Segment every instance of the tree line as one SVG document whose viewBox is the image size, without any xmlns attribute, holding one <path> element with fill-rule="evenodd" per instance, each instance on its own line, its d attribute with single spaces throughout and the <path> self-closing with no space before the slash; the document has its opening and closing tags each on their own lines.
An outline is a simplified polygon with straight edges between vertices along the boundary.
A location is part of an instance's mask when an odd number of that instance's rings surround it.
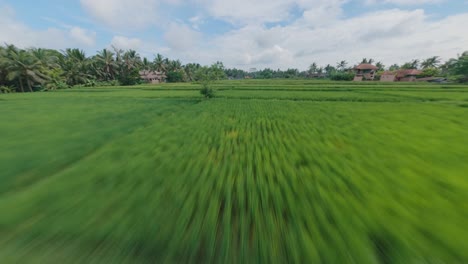
<svg viewBox="0 0 468 264">
<path fill-rule="evenodd" d="M 316 63 L 312 63 L 307 70 L 301 71 L 295 68 L 291 68 L 284 70 L 267 68 L 249 72 L 241 69 L 231 68 L 225 68 L 222 62 L 217 62 L 209 66 L 203 66 L 198 63 L 188 63 L 184 65 L 180 60 L 172 60 L 159 54 L 155 55 L 152 60 L 141 56 L 134 50 L 124 50 L 115 48 L 99 50 L 94 56 L 87 56 L 83 50 L 77 49 L 58 50 L 38 48 L 22 49 L 12 45 L 0 46 L 0 92 L 31 92 L 39 90 L 51 90 L 68 88 L 79 85 L 88 87 L 114 85 L 134 85 L 142 82 L 140 74 L 142 70 L 159 72 L 165 75 L 168 82 L 192 82 L 196 81 L 205 82 L 208 77 L 212 80 L 253 78 L 258 79 L 289 78 L 327 78 L 335 80 L 349 80 L 353 78 L 352 67 L 348 62 L 343 60 L 333 65 L 320 66 Z M 380 62 L 365 58 L 360 63 L 375 64 L 379 69 L 379 73 L 385 70 L 412 69 L 421 69 L 424 76 L 443 76 L 457 82 L 468 82 L 468 51 L 443 63 L 439 57 L 435 56 L 422 60 L 413 60 L 401 65 L 396 64 L 386 67 Z"/>
<path fill-rule="evenodd" d="M 13 45 L 7 45 L 0 48 L 0 92 L 31 92 L 39 90 L 53 90 L 67 88 L 80 85 L 85 87 L 100 86 L 135 85 L 143 82 L 140 75 L 140 71 L 155 71 L 165 75 L 168 82 L 191 82 L 204 79 L 207 72 L 210 78 L 216 80 L 226 78 L 224 66 L 221 62 L 217 62 L 210 66 L 203 66 L 197 63 L 190 63 L 183 65 L 180 60 L 173 60 L 164 57 L 158 53 L 153 60 L 143 58 L 134 50 L 123 50 L 115 48 L 98 51 L 94 56 L 87 56 L 83 50 L 77 49 L 68 49 L 61 51 L 39 48 L 21 49 Z"/>
</svg>

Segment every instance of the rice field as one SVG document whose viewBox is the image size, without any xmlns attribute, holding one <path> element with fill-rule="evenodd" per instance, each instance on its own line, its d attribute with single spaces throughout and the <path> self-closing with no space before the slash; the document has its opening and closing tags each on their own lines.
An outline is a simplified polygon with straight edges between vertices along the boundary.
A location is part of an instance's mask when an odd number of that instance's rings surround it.
<svg viewBox="0 0 468 264">
<path fill-rule="evenodd" d="M 208 100 L 202 98 L 196 84 L 168 84 L 152 86 L 85 88 L 54 92 L 0 95 L 0 263 L 395 263 L 468 263 L 468 87 L 447 85 L 318 82 L 298 80 L 261 81 L 223 81 L 216 84 L 216 97 Z"/>
</svg>

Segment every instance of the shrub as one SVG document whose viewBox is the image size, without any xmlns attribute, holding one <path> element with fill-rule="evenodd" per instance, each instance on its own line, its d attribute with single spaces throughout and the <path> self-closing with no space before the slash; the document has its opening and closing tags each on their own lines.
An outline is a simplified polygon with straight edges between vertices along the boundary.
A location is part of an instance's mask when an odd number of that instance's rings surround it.
<svg viewBox="0 0 468 264">
<path fill-rule="evenodd" d="M 5 86 L 1 85 L 3 86 L 0 86 L 0 93 L 10 93 L 14 92 L 15 89 L 11 87 Z"/>
<path fill-rule="evenodd" d="M 184 74 L 180 71 L 172 71 L 167 73 L 167 82 L 172 83 L 179 82 L 183 82 L 184 80 Z"/>
<path fill-rule="evenodd" d="M 352 73 L 343 73 L 338 72 L 331 74 L 330 77 L 331 80 L 340 81 L 352 81 L 354 78 L 354 74 Z"/>
<path fill-rule="evenodd" d="M 201 94 L 206 98 L 213 98 L 215 95 L 215 91 L 213 89 L 206 85 L 203 85 L 203 87 L 200 91 Z"/>
</svg>

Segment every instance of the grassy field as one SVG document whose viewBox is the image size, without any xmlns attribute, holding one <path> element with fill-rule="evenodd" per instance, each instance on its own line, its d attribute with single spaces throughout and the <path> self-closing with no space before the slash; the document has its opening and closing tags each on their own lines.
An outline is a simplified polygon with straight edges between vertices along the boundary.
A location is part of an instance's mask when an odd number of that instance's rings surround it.
<svg viewBox="0 0 468 264">
<path fill-rule="evenodd" d="M 318 82 L 310 81 L 251 81 L 218 82 L 216 98 L 208 100 L 202 99 L 195 84 L 75 89 L 56 92 L 0 95 L 0 263 L 379 263 L 468 263 L 468 87 L 447 85 Z"/>
</svg>

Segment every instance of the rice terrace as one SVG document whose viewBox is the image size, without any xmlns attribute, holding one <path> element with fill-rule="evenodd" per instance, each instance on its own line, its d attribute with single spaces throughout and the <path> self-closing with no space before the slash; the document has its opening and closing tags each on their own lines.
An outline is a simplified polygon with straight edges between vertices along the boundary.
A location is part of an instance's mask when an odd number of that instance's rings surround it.
<svg viewBox="0 0 468 264">
<path fill-rule="evenodd" d="M 226 80 L 213 83 L 215 97 L 207 100 L 200 95 L 200 85 L 189 83 L 63 89 L 51 92 L 0 94 L 0 181 L 0 263 L 468 263 L 468 86 L 455 84 L 348 82 L 301 80 Z"/>
</svg>

